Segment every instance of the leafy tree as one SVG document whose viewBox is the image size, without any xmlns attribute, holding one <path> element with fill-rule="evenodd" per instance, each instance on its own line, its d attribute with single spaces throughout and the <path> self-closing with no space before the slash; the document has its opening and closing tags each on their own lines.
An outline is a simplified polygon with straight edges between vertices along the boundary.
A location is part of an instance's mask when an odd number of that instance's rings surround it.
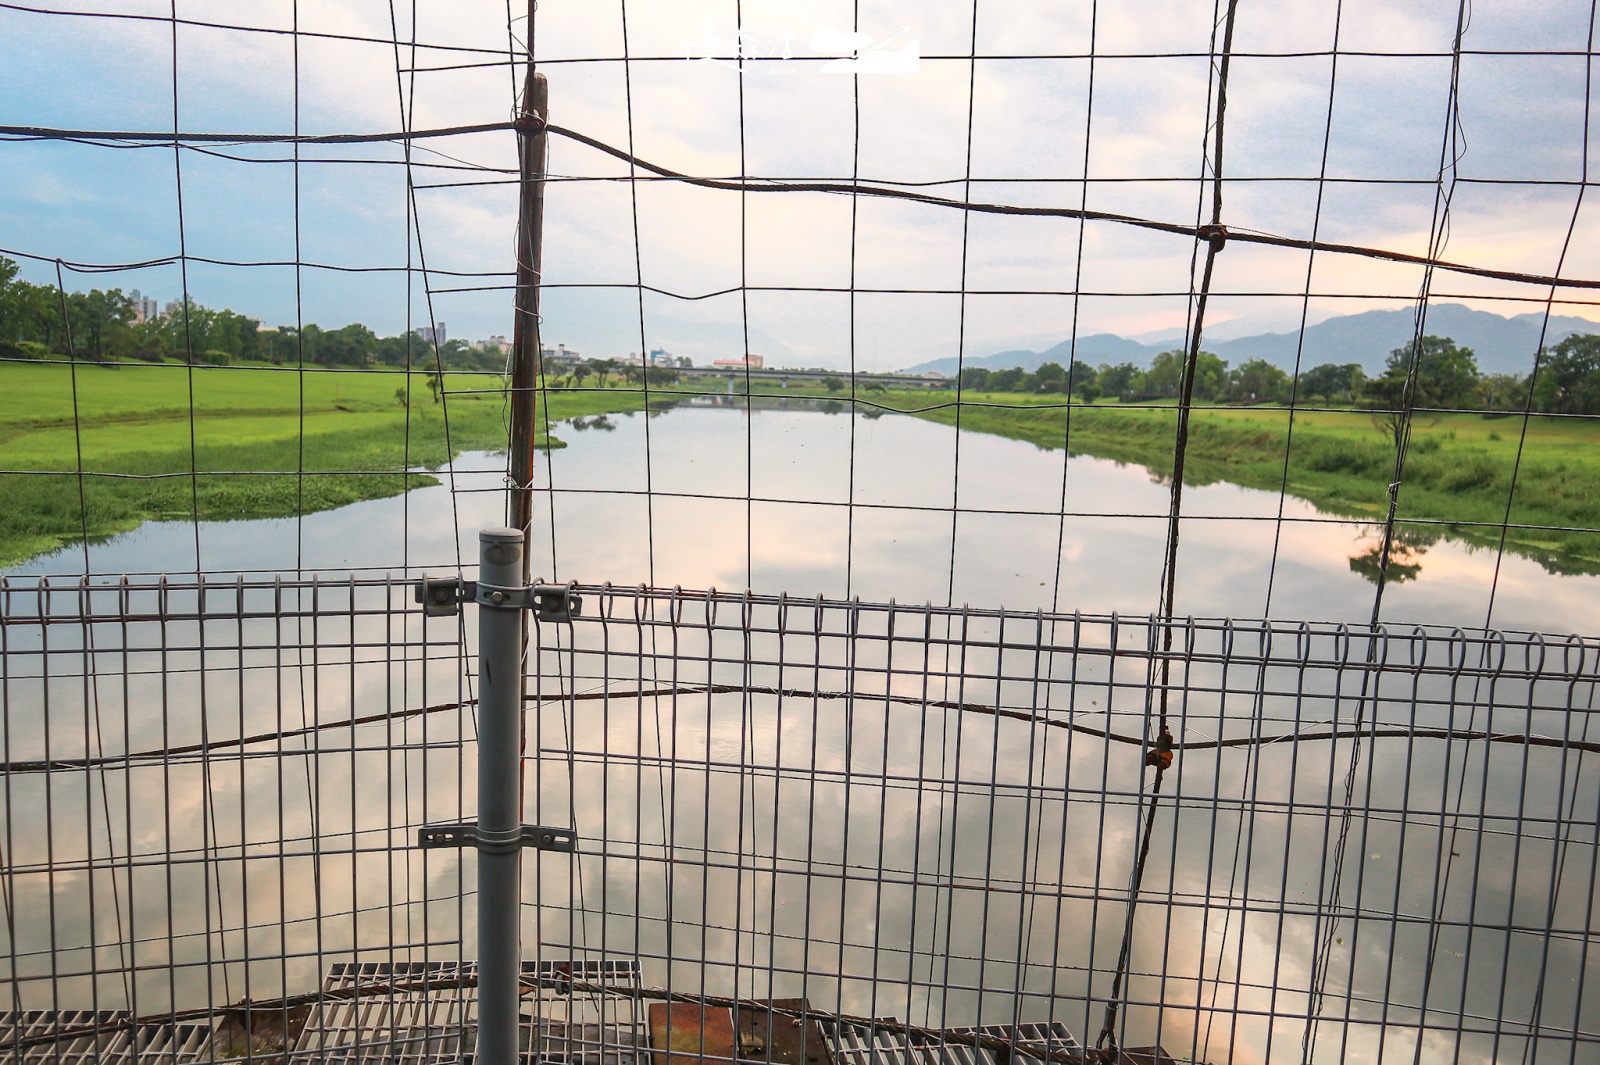
<svg viewBox="0 0 1600 1065">
<path fill-rule="evenodd" d="M 403 334 L 379 339 L 375 347 L 374 356 L 379 363 L 389 366 L 403 367 L 418 361 L 429 347 L 418 333 L 413 330 Z"/>
<path fill-rule="evenodd" d="M 1544 352 L 1534 386 L 1535 404 L 1539 410 L 1552 413 L 1600 414 L 1600 336 L 1585 334 L 1569 336 Z"/>
<path fill-rule="evenodd" d="M 1097 379 L 1097 372 L 1096 368 L 1083 361 L 1071 361 L 1067 371 L 1067 385 L 1065 390 L 1071 393 L 1079 392 L 1083 383 L 1087 381 L 1093 381 Z"/>
<path fill-rule="evenodd" d="M 459 338 L 450 338 L 438 346 L 438 353 L 443 366 L 472 369 L 481 367 L 480 353 L 471 349 L 465 341 Z"/>
<path fill-rule="evenodd" d="M 1517 373 L 1483 375 L 1480 379 L 1478 386 L 1479 401 L 1486 410 L 1509 411 L 1522 409 L 1527 399 L 1527 391 L 1528 379 Z"/>
<path fill-rule="evenodd" d="M 1155 396 L 1169 397 L 1178 395 L 1182 382 L 1185 353 L 1176 349 L 1160 353 L 1153 358 L 1151 366 L 1144 374 L 1143 392 Z"/>
<path fill-rule="evenodd" d="M 1093 404 L 1102 393 L 1098 381 L 1091 377 L 1078 383 L 1076 392 L 1086 404 Z"/>
<path fill-rule="evenodd" d="M 1144 372 L 1131 361 L 1115 365 L 1103 364 L 1098 368 L 1096 379 L 1102 393 L 1124 399 L 1144 388 Z"/>
<path fill-rule="evenodd" d="M 1321 397 L 1326 403 L 1342 398 L 1354 400 L 1366 376 L 1358 363 L 1340 364 L 1324 363 L 1301 373 L 1299 380 L 1299 395 L 1306 397 Z"/>
<path fill-rule="evenodd" d="M 1375 428 L 1398 447 L 1403 438 L 1410 420 L 1410 409 L 1463 408 L 1476 404 L 1479 375 L 1474 352 L 1458 347 L 1451 338 L 1425 336 L 1414 345 L 1395 349 L 1389 354 L 1385 373 L 1370 383 L 1368 391 L 1379 407 L 1372 417 Z"/>
<path fill-rule="evenodd" d="M 959 380 L 962 390 L 981 391 L 988 391 L 990 383 L 991 371 L 984 367 L 966 367 L 961 370 Z"/>
<path fill-rule="evenodd" d="M 268 361 L 277 364 L 287 364 L 300 362 L 301 356 L 301 337 L 299 329 L 292 326 L 280 326 L 276 331 L 265 335 L 265 355 Z M 396 365 L 404 365 L 404 356 L 402 352 L 401 361 Z"/>
<path fill-rule="evenodd" d="M 1035 389 L 1041 392 L 1061 392 L 1065 390 L 1067 375 L 1065 368 L 1054 362 L 1047 362 L 1040 366 L 1038 370 L 1033 374 Z"/>
<path fill-rule="evenodd" d="M 1015 391 L 1025 376 L 1025 371 L 1018 367 L 992 372 L 989 379 L 989 389 L 995 391 Z"/>
<path fill-rule="evenodd" d="M 1458 347 L 1451 338 L 1425 336 L 1415 345 L 1394 349 L 1388 357 L 1386 370 L 1380 379 L 1380 390 L 1391 396 L 1402 389 L 1414 357 L 1416 362 L 1415 382 L 1411 406 L 1425 408 L 1464 408 L 1473 404 L 1480 375 L 1472 349 Z"/>
<path fill-rule="evenodd" d="M 1282 369 L 1262 359 L 1251 359 L 1232 373 L 1231 390 L 1234 397 L 1242 401 L 1279 401 L 1287 398 L 1289 390 L 1289 377 Z"/>
<path fill-rule="evenodd" d="M 1150 395 L 1164 397 L 1180 397 L 1183 392 L 1187 354 L 1179 349 L 1157 354 L 1144 377 L 1144 392 Z M 1201 351 L 1196 359 L 1193 399 L 1200 401 L 1212 401 L 1222 397 L 1228 385 L 1227 363 L 1212 353 Z"/>
<path fill-rule="evenodd" d="M 836 375 L 830 374 L 823 379 L 824 386 L 828 392 L 833 393 L 841 391 L 844 386 L 843 381 Z"/>
</svg>

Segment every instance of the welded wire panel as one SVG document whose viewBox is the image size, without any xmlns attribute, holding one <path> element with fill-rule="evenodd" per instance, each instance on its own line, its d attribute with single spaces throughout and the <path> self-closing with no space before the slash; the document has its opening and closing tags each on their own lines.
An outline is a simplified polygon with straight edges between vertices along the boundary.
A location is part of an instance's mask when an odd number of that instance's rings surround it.
<svg viewBox="0 0 1600 1065">
<path fill-rule="evenodd" d="M 1592 723 L 1600 647 L 1586 639 L 1457 630 L 1075 616 L 590 586 L 572 622 L 539 624 L 528 748 L 530 783 L 544 824 L 571 817 L 581 855 L 539 865 L 535 904 L 542 957 L 638 955 L 646 982 L 680 993 L 756 998 L 805 996 L 817 1012 L 898 1020 L 931 1030 L 1058 1021 L 1085 1043 L 1096 1042 L 1112 996 L 1117 1041 L 1210 1060 L 1392 1058 L 1485 1061 L 1509 1055 L 1580 1059 L 1600 1052 L 1594 933 L 1599 736 Z M 1158 796 L 1145 757 L 1164 717 L 1175 739 L 1175 759 Z M 1143 845 L 1150 849 L 1130 926 L 1130 878 Z M 882 1033 L 903 1057 L 912 1048 L 892 1030 Z M 870 1040 L 845 1054 L 877 1054 Z"/>
<path fill-rule="evenodd" d="M 421 825 L 462 820 L 475 784 L 463 767 L 463 744 L 475 735 L 458 619 L 423 620 L 405 583 L 244 581 L 221 578 L 198 583 L 155 579 L 100 583 L 0 580 L 0 674 L 5 772 L 0 788 L 5 916 L 2 978 L 14 1010 L 121 1010 L 136 1018 L 181 1014 L 206 1025 L 225 1024 L 230 1006 L 316 992 L 331 964 L 363 957 L 401 960 L 462 957 L 464 899 L 473 887 L 414 846 Z M 289 1005 L 234 1018 L 241 1037 L 216 1051 L 228 1058 L 269 1027 L 280 1051 L 306 1017 Z"/>
</svg>

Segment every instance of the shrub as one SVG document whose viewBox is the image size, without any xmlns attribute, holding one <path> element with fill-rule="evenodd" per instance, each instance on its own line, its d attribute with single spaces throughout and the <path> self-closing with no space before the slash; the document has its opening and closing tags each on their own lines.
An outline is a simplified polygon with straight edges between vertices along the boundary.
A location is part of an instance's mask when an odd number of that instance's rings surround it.
<svg viewBox="0 0 1600 1065">
<path fill-rule="evenodd" d="M 1498 472 L 1497 464 L 1484 453 L 1477 453 L 1460 457 L 1450 468 L 1439 481 L 1439 485 L 1443 490 L 1455 493 L 1465 492 L 1490 485 L 1496 480 Z"/>
<path fill-rule="evenodd" d="M 1296 448 L 1298 462 L 1311 470 L 1327 473 L 1369 474 L 1388 471 L 1393 461 L 1388 449 L 1347 441 L 1319 439 Z"/>
</svg>

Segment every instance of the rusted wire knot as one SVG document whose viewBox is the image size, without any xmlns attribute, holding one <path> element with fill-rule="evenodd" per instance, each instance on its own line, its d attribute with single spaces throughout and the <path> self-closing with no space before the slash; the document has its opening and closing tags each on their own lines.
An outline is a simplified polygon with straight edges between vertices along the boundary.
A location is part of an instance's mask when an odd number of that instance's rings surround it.
<svg viewBox="0 0 1600 1065">
<path fill-rule="evenodd" d="M 1197 239 L 1207 240 L 1213 253 L 1220 253 L 1225 247 L 1229 234 L 1227 228 L 1220 224 L 1206 224 L 1198 227 L 1196 233 Z"/>
<path fill-rule="evenodd" d="M 1163 770 L 1170 768 L 1173 760 L 1173 745 L 1174 739 L 1168 728 L 1164 724 L 1159 732 L 1155 746 L 1146 753 L 1143 765 Z"/>
</svg>

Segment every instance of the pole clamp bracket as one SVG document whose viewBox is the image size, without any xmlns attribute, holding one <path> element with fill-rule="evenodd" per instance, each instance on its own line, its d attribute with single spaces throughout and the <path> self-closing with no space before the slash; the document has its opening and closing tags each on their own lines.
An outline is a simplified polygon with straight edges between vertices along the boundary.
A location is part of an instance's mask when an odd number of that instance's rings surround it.
<svg viewBox="0 0 1600 1065">
<path fill-rule="evenodd" d="M 533 605 L 533 587 L 505 587 L 488 584 L 481 582 L 474 582 L 475 592 L 472 601 L 481 606 L 504 609 L 530 609 Z"/>
<path fill-rule="evenodd" d="M 419 830 L 418 845 L 424 849 L 459 848 L 474 848 L 483 853 L 498 854 L 512 853 L 524 848 L 571 853 L 576 851 L 576 834 L 574 830 L 528 825 L 522 825 L 518 833 L 505 839 L 498 839 L 481 835 L 476 822 L 423 827 Z"/>
<path fill-rule="evenodd" d="M 581 615 L 582 598 L 569 583 L 560 585 L 539 583 L 525 587 L 504 587 L 463 579 L 458 575 L 443 576 L 424 576 L 414 588 L 414 600 L 423 606 L 425 616 L 454 616 L 460 614 L 460 603 L 471 602 L 491 608 L 532 610 L 538 620 L 550 622 L 569 621 Z"/>
</svg>

